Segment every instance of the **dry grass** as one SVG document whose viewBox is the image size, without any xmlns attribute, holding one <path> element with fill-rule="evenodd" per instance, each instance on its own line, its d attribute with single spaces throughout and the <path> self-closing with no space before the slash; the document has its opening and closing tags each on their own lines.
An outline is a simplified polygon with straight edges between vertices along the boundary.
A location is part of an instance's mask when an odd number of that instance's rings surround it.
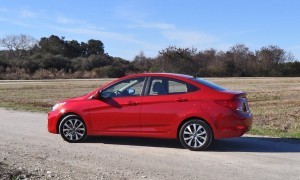
<svg viewBox="0 0 300 180">
<path fill-rule="evenodd" d="M 249 102 L 254 118 L 254 123 L 253 128 L 250 133 L 255 134 L 276 136 L 281 137 L 300 138 L 300 77 L 294 78 L 208 78 L 208 79 L 229 89 L 247 91 L 250 104 Z M 109 82 L 109 79 L 94 79 L 92 80 L 58 80 L 36 81 L 0 81 L 0 107 L 23 110 L 46 112 L 50 110 L 51 106 L 58 101 L 67 98 L 85 94 L 105 83 Z"/>
<path fill-rule="evenodd" d="M 0 81 L 0 107 L 4 107 L 12 109 L 24 110 L 33 111 L 45 112 L 49 111 L 52 106 L 57 102 L 64 99 L 81 95 L 83 95 L 108 82 L 112 80 L 104 79 L 98 80 L 92 79 L 94 80 L 62 80 L 28 81 Z"/>
<path fill-rule="evenodd" d="M 248 93 L 249 104 L 251 109 L 254 116 L 254 124 L 252 129 L 250 133 L 255 134 L 276 136 L 281 137 L 300 138 L 300 80 L 299 76 L 294 78 L 211 78 L 210 80 L 223 86 L 227 88 L 236 90 L 240 90 L 244 91 Z"/>
</svg>

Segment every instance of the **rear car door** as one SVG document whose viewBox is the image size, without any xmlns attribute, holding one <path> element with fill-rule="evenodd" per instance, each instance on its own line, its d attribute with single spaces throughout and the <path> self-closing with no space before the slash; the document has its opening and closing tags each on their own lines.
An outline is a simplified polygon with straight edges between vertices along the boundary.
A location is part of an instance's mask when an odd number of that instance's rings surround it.
<svg viewBox="0 0 300 180">
<path fill-rule="evenodd" d="M 148 89 L 143 98 L 143 102 L 141 106 L 141 128 L 142 132 L 147 133 L 167 133 L 173 129 L 178 121 L 182 119 L 187 111 L 192 105 L 192 96 L 190 92 L 198 90 L 198 88 L 183 81 L 175 79 L 163 77 L 150 77 L 148 85 Z"/>
</svg>

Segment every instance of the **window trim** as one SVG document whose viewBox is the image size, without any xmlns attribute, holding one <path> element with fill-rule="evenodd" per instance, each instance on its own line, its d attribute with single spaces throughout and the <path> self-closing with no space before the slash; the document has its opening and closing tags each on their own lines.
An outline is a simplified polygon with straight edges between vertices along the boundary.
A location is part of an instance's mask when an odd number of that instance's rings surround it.
<svg viewBox="0 0 300 180">
<path fill-rule="evenodd" d="M 175 95 L 186 94 L 191 93 L 196 91 L 189 92 L 188 93 L 188 89 L 187 90 L 187 92 L 170 93 L 166 94 L 154 95 L 150 95 L 151 83 L 153 79 L 163 79 L 161 80 L 165 79 L 173 81 L 180 83 L 182 83 L 186 84 L 187 88 L 189 87 L 187 86 L 190 85 L 195 87 L 199 90 L 196 90 L 199 91 L 200 89 L 200 88 L 190 83 L 179 79 L 167 77 L 159 76 L 149 76 L 147 79 L 147 85 L 145 89 L 144 96 L 158 96 Z"/>
<path fill-rule="evenodd" d="M 144 78 L 144 81 L 142 89 L 141 95 L 137 96 L 123 96 L 109 97 L 112 98 L 124 98 L 128 97 L 126 98 L 131 97 L 140 97 L 144 96 L 144 92 L 146 85 L 146 84 L 148 77 L 144 76 L 135 76 L 137 77 L 126 78 L 116 82 L 101 90 L 101 91 L 105 91 L 107 89 L 111 88 L 111 87 L 116 85 L 122 82 L 123 81 L 129 80 L 132 79 Z"/>
</svg>

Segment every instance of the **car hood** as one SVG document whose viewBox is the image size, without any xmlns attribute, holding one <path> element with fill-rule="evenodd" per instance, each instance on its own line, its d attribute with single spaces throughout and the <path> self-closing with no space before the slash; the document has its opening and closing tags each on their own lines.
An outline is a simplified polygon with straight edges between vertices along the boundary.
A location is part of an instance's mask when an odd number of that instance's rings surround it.
<svg viewBox="0 0 300 180">
<path fill-rule="evenodd" d="M 62 100 L 61 102 L 65 102 L 78 101 L 86 99 L 86 95 L 82 96 L 74 97 Z"/>
<path fill-rule="evenodd" d="M 91 92 L 87 94 L 80 96 L 70 98 L 66 99 L 65 99 L 59 102 L 68 102 L 79 101 L 83 100 L 88 99 L 95 94 L 95 93 L 99 91 L 99 89 L 95 89 L 97 90 L 94 90 Z"/>
</svg>

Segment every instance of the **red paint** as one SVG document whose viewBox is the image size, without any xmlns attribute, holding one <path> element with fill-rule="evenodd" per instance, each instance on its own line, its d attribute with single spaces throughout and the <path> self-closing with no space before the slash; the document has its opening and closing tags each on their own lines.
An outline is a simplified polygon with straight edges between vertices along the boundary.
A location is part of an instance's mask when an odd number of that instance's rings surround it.
<svg viewBox="0 0 300 180">
<path fill-rule="evenodd" d="M 252 116 L 246 107 L 246 94 L 242 92 L 227 90 L 223 90 L 219 91 L 193 80 L 193 77 L 184 75 L 163 73 L 146 73 L 127 76 L 116 80 L 84 96 L 79 97 L 62 101 L 66 103 L 60 107 L 48 113 L 48 131 L 52 133 L 58 133 L 58 128 L 61 118 L 67 114 L 71 113 L 79 115 L 84 121 L 86 126 L 88 135 L 130 136 L 136 136 L 162 138 L 177 138 L 181 123 L 191 118 L 198 118 L 207 122 L 212 129 L 215 139 L 241 136 L 246 132 L 250 130 L 252 123 Z M 98 91 L 104 90 L 121 81 L 138 77 L 145 77 L 144 89 L 151 84 L 146 82 L 152 78 L 162 78 L 187 83 L 193 87 L 192 92 L 169 94 L 150 95 L 145 91 L 141 96 L 110 97 L 112 98 L 102 99 L 98 97 Z M 169 85 L 169 92 L 173 88 Z M 240 107 L 240 111 L 236 109 Z"/>
</svg>

